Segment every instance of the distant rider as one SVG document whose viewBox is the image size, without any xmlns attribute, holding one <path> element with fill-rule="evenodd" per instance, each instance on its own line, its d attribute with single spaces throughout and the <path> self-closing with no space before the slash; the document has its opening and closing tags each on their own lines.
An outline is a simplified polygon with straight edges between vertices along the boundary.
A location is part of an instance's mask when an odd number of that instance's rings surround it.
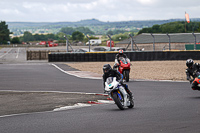
<svg viewBox="0 0 200 133">
<path fill-rule="evenodd" d="M 193 84 L 192 85 L 191 89 L 192 87 L 194 90 L 198 89 L 197 86 L 197 82 L 192 83 L 194 79 L 197 77 L 199 77 L 200 71 L 200 64 L 198 63 L 193 63 L 195 62 L 191 59 L 189 59 L 186 61 L 186 65 L 188 68 L 187 67 L 186 72 L 187 80 L 191 81 L 189 82 Z"/>
<path fill-rule="evenodd" d="M 113 67 L 116 71 L 117 69 L 120 65 L 120 57 L 122 57 L 126 59 L 127 58 L 126 54 L 124 54 L 123 50 L 120 49 L 119 52 L 115 57 L 115 63 Z"/>
<path fill-rule="evenodd" d="M 116 70 L 112 69 L 110 65 L 109 64 L 105 64 L 103 67 L 103 74 L 104 72 L 103 77 L 103 85 L 105 89 L 105 83 L 107 78 L 110 77 L 116 77 L 117 81 L 119 81 L 123 87 L 124 87 L 126 91 L 130 96 L 132 99 L 132 92 L 129 90 L 127 85 L 123 83 L 122 75 Z"/>
<path fill-rule="evenodd" d="M 187 81 L 188 79 L 191 83 L 194 79 L 194 78 L 198 76 L 197 73 L 200 72 L 200 64 L 198 63 L 193 63 L 195 62 L 191 59 L 189 59 L 186 61 L 186 65 L 188 68 L 186 70 Z"/>
</svg>

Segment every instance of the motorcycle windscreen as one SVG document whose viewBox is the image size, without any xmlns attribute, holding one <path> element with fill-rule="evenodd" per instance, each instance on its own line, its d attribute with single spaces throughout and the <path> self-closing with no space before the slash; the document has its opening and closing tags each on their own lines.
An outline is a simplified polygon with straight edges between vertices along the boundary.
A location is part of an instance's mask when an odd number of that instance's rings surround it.
<svg viewBox="0 0 200 133">
<path fill-rule="evenodd" d="M 122 64 L 127 64 L 128 63 L 126 59 L 122 57 L 120 57 L 120 60 L 124 63 Z"/>
<path fill-rule="evenodd" d="M 112 83 L 113 81 L 113 77 L 108 77 L 106 81 L 108 85 Z"/>
</svg>

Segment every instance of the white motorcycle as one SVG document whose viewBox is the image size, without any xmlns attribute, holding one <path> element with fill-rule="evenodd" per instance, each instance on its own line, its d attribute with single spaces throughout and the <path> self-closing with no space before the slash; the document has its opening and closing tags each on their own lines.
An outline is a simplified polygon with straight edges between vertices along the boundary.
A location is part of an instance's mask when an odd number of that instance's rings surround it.
<svg viewBox="0 0 200 133">
<path fill-rule="evenodd" d="M 108 77 L 105 83 L 105 93 L 109 93 L 107 94 L 115 101 L 115 105 L 116 103 L 119 109 L 123 110 L 126 108 L 124 107 L 132 108 L 134 107 L 134 103 L 133 98 L 131 98 L 124 88 L 116 79 L 116 77 Z"/>
</svg>

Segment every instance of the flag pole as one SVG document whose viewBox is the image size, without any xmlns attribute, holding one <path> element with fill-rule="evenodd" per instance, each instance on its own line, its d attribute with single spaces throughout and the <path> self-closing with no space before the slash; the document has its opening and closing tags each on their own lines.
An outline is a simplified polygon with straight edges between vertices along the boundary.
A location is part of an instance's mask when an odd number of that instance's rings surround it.
<svg viewBox="0 0 200 133">
<path fill-rule="evenodd" d="M 186 31 L 186 20 L 188 24 L 189 22 L 190 24 L 190 21 L 189 16 L 186 12 L 185 10 L 185 20 L 186 18 L 185 25 L 185 33 Z"/>
<path fill-rule="evenodd" d="M 186 32 L 186 16 L 185 18 L 185 34 Z M 186 15 L 186 10 L 185 13 Z"/>
</svg>

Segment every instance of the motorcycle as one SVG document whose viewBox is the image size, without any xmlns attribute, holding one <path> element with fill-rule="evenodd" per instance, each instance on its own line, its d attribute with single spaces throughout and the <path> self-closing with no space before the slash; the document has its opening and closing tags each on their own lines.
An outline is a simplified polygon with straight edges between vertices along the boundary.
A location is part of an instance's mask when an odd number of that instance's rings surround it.
<svg viewBox="0 0 200 133">
<path fill-rule="evenodd" d="M 200 72 L 196 72 L 195 77 L 191 82 L 192 84 L 191 88 L 194 90 L 196 90 L 200 91 Z"/>
<path fill-rule="evenodd" d="M 134 102 L 132 97 L 130 97 L 130 96 L 126 91 L 122 85 L 116 80 L 116 77 L 111 77 L 107 78 L 107 79 L 105 83 L 105 93 L 109 93 L 108 94 L 113 100 L 118 107 L 119 109 L 123 110 L 127 107 L 129 108 L 133 108 L 134 106 Z"/>
<path fill-rule="evenodd" d="M 131 64 L 129 59 L 127 58 L 120 57 L 119 59 L 120 61 L 120 65 L 119 65 L 117 60 L 115 60 L 115 66 L 118 66 L 118 71 L 123 75 L 123 79 L 127 82 L 129 82 L 130 67 Z"/>
</svg>

